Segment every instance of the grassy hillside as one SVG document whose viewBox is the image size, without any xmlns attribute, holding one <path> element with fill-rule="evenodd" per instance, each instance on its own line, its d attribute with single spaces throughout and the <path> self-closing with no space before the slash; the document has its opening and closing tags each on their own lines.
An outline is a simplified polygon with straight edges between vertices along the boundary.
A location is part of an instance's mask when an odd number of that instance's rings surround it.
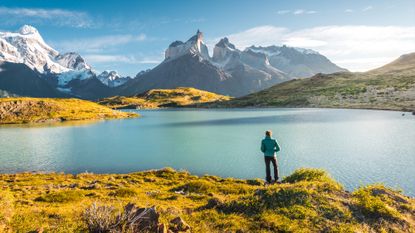
<svg viewBox="0 0 415 233">
<path fill-rule="evenodd" d="M 380 68 L 370 71 L 362 73 L 354 73 L 348 72 L 329 74 L 318 74 L 308 79 L 298 79 L 279 84 L 263 91 L 225 102 L 206 105 L 210 107 L 318 107 L 353 108 L 404 110 L 415 111 L 415 53 L 410 54 L 404 55 L 395 61 Z"/>
<path fill-rule="evenodd" d="M 136 114 L 116 111 L 89 101 L 74 99 L 34 98 L 0 98 L 0 124 L 32 123 L 47 122 L 57 122 L 75 120 L 89 120 L 102 119 L 125 118 L 139 116 Z"/>
<path fill-rule="evenodd" d="M 381 185 L 373 185 L 360 188 L 351 193 L 344 190 L 342 186 L 328 176 L 324 171 L 315 169 L 301 169 L 284 178 L 283 183 L 265 186 L 262 180 L 243 180 L 210 176 L 198 177 L 183 171 L 179 172 L 169 169 L 140 172 L 128 174 L 93 174 L 87 173 L 75 175 L 59 173 L 43 174 L 28 173 L 0 175 L 0 231 L 27 232 L 38 230 L 57 232 L 73 232 L 122 230 L 129 227 L 156 232 L 155 228 L 183 232 L 189 229 L 193 232 L 410 232 L 415 228 L 415 200 Z M 143 206 L 148 209 L 136 209 Z"/>
<path fill-rule="evenodd" d="M 98 101 L 99 104 L 107 106 L 114 109 L 133 108 L 146 108 L 148 109 L 164 107 L 178 107 L 191 104 L 202 103 L 217 101 L 225 101 L 230 99 L 229 97 L 213 93 L 192 88 L 179 87 L 174 89 L 156 89 L 150 90 L 141 94 L 129 97 L 119 96 L 111 97 L 102 99 Z"/>
</svg>

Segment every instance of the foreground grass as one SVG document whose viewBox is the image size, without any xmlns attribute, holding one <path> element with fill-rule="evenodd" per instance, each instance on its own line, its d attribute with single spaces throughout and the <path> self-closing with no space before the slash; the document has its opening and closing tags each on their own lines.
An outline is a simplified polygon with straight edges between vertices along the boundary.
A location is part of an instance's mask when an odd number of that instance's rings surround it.
<svg viewBox="0 0 415 233">
<path fill-rule="evenodd" d="M 92 102 L 78 99 L 39 98 L 28 98 L 0 98 L 0 124 L 34 123 L 43 122 L 55 122 L 79 120 L 90 120 L 109 119 L 135 117 L 139 115 L 136 114 L 117 111 L 111 109 Z"/>
<path fill-rule="evenodd" d="M 154 89 L 135 96 L 126 97 L 122 96 L 116 96 L 102 99 L 98 101 L 99 104 L 115 109 L 134 109 L 138 108 L 143 109 L 150 109 L 166 107 L 179 107 L 194 104 L 213 102 L 218 101 L 218 102 L 230 100 L 230 97 L 221 95 L 206 91 L 199 90 L 194 88 L 179 87 L 174 89 Z"/>
<path fill-rule="evenodd" d="M 155 206 L 160 216 L 160 221 L 167 223 L 179 215 L 190 225 L 192 232 L 371 232 L 411 232 L 415 227 L 415 200 L 405 196 L 398 192 L 380 185 L 365 186 L 351 193 L 344 190 L 342 186 L 328 176 L 324 171 L 315 169 L 300 169 L 284 179 L 282 184 L 273 185 L 265 187 L 262 180 L 244 180 L 211 176 L 198 177 L 182 171 L 175 171 L 171 169 L 124 174 L 81 174 L 75 175 L 59 173 L 43 174 L 22 173 L 0 175 L 0 231 L 27 232 L 42 229 L 49 232 L 86 232 L 88 228 L 85 211 L 92 208 L 99 210 L 96 206 L 108 206 L 120 211 L 128 202 L 143 207 Z M 99 215 L 105 216 L 105 212 Z"/>
</svg>

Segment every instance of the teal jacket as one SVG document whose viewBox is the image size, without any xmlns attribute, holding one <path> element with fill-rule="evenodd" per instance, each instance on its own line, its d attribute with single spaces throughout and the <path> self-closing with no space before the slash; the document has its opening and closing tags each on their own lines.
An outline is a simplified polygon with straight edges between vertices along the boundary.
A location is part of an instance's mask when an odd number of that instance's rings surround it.
<svg viewBox="0 0 415 233">
<path fill-rule="evenodd" d="M 276 152 L 280 151 L 280 147 L 277 141 L 274 139 L 270 137 L 267 136 L 262 140 L 261 145 L 261 150 L 264 154 L 264 156 L 273 157 L 274 157 Z"/>
</svg>

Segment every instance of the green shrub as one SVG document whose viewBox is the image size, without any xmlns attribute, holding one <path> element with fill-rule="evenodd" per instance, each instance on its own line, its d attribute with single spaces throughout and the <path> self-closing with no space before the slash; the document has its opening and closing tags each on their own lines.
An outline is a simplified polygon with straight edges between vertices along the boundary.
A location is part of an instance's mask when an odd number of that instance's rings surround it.
<svg viewBox="0 0 415 233">
<path fill-rule="evenodd" d="M 191 193 L 195 193 L 206 194 L 215 191 L 215 189 L 213 183 L 209 181 L 203 180 L 194 180 L 196 181 L 191 181 L 184 185 L 178 187 L 174 189 L 174 191 L 178 191 L 182 190 L 182 191 Z"/>
<path fill-rule="evenodd" d="M 311 206 L 311 195 L 308 190 L 300 188 L 287 188 L 285 189 L 278 189 L 280 190 L 273 189 L 269 189 L 263 190 L 263 192 L 259 194 L 260 200 L 266 208 L 271 209 L 281 207 L 288 207 L 296 205 Z"/>
<path fill-rule="evenodd" d="M 219 205 L 218 209 L 225 213 L 241 213 L 249 215 L 258 214 L 263 211 L 268 210 L 275 210 L 279 208 L 293 208 L 293 206 L 298 206 L 311 207 L 311 202 L 312 196 L 307 190 L 303 189 L 294 188 L 280 189 L 268 188 L 270 189 L 262 189 L 257 191 L 255 195 L 249 196 L 243 196 L 236 200 Z"/>
<path fill-rule="evenodd" d="M 370 186 L 357 189 L 353 194 L 355 205 L 361 212 L 366 217 L 373 219 L 383 218 L 386 219 L 399 219 L 400 215 L 398 211 L 392 207 L 387 204 L 387 201 L 383 200 L 380 196 L 375 196 L 372 194 L 371 187 Z"/>
<path fill-rule="evenodd" d="M 110 193 L 111 196 L 122 197 L 129 197 L 136 196 L 137 194 L 137 193 L 134 189 L 128 188 L 120 188 Z"/>
<path fill-rule="evenodd" d="M 82 199 L 83 195 L 80 192 L 72 190 L 67 190 L 63 191 L 53 192 L 48 193 L 36 198 L 35 201 L 44 202 L 55 203 L 53 202 L 62 203 L 68 202 L 75 201 Z"/>
<path fill-rule="evenodd" d="M 303 219 L 317 217 L 318 215 L 318 213 L 313 209 L 309 208 L 299 205 L 294 205 L 287 208 L 288 207 L 280 208 L 278 211 L 278 213 L 282 214 L 282 215 L 287 217 L 290 219 Z"/>
<path fill-rule="evenodd" d="M 314 181 L 325 182 L 338 185 L 338 183 L 331 178 L 326 171 L 322 170 L 323 169 L 305 168 L 301 168 L 296 170 L 292 173 L 292 174 L 284 178 L 283 181 L 285 183 L 294 183 L 304 181 Z"/>
</svg>

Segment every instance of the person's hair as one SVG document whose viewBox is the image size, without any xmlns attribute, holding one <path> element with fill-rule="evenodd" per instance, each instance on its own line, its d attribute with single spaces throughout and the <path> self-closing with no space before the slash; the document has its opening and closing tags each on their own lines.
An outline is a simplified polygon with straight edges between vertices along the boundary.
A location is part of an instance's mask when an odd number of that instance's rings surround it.
<svg viewBox="0 0 415 233">
<path fill-rule="evenodd" d="M 268 130 L 265 132 L 266 137 L 267 136 L 271 136 L 272 135 L 272 131 Z"/>
</svg>

